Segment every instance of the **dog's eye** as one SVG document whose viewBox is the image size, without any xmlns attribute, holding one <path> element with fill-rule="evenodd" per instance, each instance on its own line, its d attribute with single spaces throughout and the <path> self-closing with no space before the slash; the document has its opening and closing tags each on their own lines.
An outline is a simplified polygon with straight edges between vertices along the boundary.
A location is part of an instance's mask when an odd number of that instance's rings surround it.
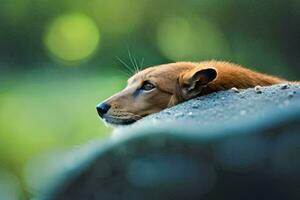
<svg viewBox="0 0 300 200">
<path fill-rule="evenodd" d="M 145 81 L 140 89 L 147 91 L 149 91 L 155 88 L 155 86 L 151 83 L 147 81 Z"/>
</svg>

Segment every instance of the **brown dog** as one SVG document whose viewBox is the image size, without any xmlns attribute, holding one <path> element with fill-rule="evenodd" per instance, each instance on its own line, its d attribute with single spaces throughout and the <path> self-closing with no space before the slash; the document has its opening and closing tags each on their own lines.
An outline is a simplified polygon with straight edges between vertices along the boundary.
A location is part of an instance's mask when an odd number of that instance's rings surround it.
<svg viewBox="0 0 300 200">
<path fill-rule="evenodd" d="M 209 61 L 199 63 L 185 62 L 181 62 L 161 65 L 148 68 L 137 73 L 129 78 L 127 87 L 123 90 L 98 105 L 97 108 L 98 114 L 108 123 L 116 125 L 123 125 L 132 123 L 148 115 L 159 111 L 195 97 L 204 95 L 223 90 L 227 90 L 235 87 L 239 89 L 254 87 L 258 85 L 265 86 L 288 82 L 283 79 L 253 71 L 231 63 L 216 61 Z"/>
</svg>

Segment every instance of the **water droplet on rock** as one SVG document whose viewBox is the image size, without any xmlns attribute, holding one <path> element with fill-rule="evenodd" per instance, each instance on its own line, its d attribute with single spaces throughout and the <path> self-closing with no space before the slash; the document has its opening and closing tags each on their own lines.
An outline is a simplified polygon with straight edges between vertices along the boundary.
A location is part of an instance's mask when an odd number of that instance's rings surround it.
<svg viewBox="0 0 300 200">
<path fill-rule="evenodd" d="M 257 94 L 261 94 L 262 93 L 261 89 L 262 87 L 258 85 L 258 86 L 255 87 L 255 91 Z"/>
<path fill-rule="evenodd" d="M 239 89 L 236 88 L 236 87 L 234 87 L 230 89 L 232 90 L 230 91 L 236 92 L 234 93 L 239 93 L 240 92 Z"/>
</svg>

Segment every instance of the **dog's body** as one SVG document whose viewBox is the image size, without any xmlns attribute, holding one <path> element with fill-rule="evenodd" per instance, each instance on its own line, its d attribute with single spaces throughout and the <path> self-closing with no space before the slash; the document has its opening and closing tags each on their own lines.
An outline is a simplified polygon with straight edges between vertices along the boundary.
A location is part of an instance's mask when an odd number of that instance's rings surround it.
<svg viewBox="0 0 300 200">
<path fill-rule="evenodd" d="M 223 90 L 227 90 L 233 88 L 243 89 L 258 86 L 265 86 L 288 82 L 287 80 L 253 71 L 232 63 L 217 61 L 208 61 L 199 63 L 185 62 L 171 63 L 148 68 L 137 73 L 128 80 L 128 84 L 126 88 L 97 106 L 98 114 L 107 122 L 111 124 L 127 124 L 132 123 L 145 116 L 159 111 L 195 97 L 204 95 Z"/>
</svg>

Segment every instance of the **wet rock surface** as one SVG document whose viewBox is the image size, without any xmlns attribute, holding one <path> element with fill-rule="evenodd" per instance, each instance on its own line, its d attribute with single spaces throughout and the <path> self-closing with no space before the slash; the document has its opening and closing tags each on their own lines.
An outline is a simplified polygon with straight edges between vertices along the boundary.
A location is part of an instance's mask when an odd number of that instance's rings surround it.
<svg viewBox="0 0 300 200">
<path fill-rule="evenodd" d="M 68 169 L 53 188 L 42 195 L 38 199 L 74 200 L 85 199 L 106 199 L 110 200 L 135 199 L 160 199 L 164 200 L 195 199 L 213 200 L 218 199 L 241 199 L 245 200 L 262 199 L 299 199 L 300 172 L 300 85 L 278 85 L 269 87 L 260 87 L 251 89 L 235 91 L 229 90 L 194 99 L 145 118 L 130 126 L 115 131 L 115 136 L 105 143 L 98 146 L 93 145 L 80 162 Z"/>
</svg>

